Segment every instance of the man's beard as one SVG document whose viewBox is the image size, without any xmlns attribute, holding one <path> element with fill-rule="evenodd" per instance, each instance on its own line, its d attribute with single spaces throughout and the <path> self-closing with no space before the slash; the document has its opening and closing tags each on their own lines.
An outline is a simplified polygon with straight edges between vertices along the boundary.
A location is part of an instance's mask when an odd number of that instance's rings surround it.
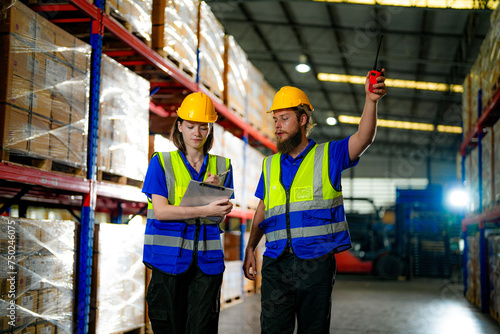
<svg viewBox="0 0 500 334">
<path fill-rule="evenodd" d="M 299 146 L 302 140 L 302 135 L 299 127 L 295 132 L 290 135 L 289 138 L 282 141 L 278 141 L 277 146 L 277 151 L 283 154 L 287 154 L 289 153 L 297 147 Z"/>
</svg>

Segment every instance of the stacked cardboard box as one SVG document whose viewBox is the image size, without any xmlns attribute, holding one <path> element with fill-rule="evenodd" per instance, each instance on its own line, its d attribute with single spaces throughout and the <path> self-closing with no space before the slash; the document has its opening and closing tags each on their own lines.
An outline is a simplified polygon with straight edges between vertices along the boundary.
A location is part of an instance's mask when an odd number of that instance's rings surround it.
<svg viewBox="0 0 500 334">
<path fill-rule="evenodd" d="M 494 159 L 493 154 L 494 138 L 493 129 L 488 127 L 488 132 L 484 136 L 481 142 L 482 146 L 482 186 L 481 184 L 482 192 L 482 201 L 481 206 L 483 210 L 488 209 L 493 205 L 494 201 Z"/>
<path fill-rule="evenodd" d="M 215 16 L 208 5 L 204 2 L 200 2 L 199 33 L 199 66 L 198 71 L 200 83 L 207 87 L 212 93 L 221 99 L 223 98 L 224 84 L 223 78 L 224 66 L 224 29 Z"/>
<path fill-rule="evenodd" d="M 273 140 L 277 139 L 276 138 L 275 133 L 274 122 L 272 113 L 266 113 L 271 108 L 272 104 L 276 91 L 271 85 L 264 81 L 263 86 L 264 87 L 263 92 L 261 96 L 262 103 L 265 108 L 264 108 L 262 128 L 261 130 L 267 137 Z"/>
<path fill-rule="evenodd" d="M 3 152 L 40 157 L 47 157 L 83 167 L 86 162 L 86 143 L 88 110 L 90 46 L 82 42 L 35 13 L 18 1 L 9 7 L 3 7 L 6 15 L 0 22 L 1 43 L 0 54 L 2 69 L 0 80 L 5 83 L 0 90 L 0 116 L 3 124 L 0 130 L 0 140 Z"/>
<path fill-rule="evenodd" d="M 75 240 L 75 223 L 71 221 L 60 221 L 34 220 L 4 217 L 0 217 L 0 241 L 1 247 L 0 254 L 2 273 L 9 275 L 9 281 L 5 280 L 7 284 L 2 284 L 0 303 L 2 318 L 0 322 L 0 331 L 9 330 L 16 332 L 33 330 L 33 333 L 73 333 L 73 295 Z M 9 307 L 14 301 L 17 306 L 12 318 Z"/>
<path fill-rule="evenodd" d="M 263 124 L 263 116 L 269 107 L 266 100 L 261 97 L 264 95 L 264 76 L 252 63 L 248 62 L 248 78 L 249 76 L 248 85 L 248 91 L 247 93 L 248 97 L 247 116 L 248 122 L 254 126 L 257 130 L 262 130 Z"/>
<path fill-rule="evenodd" d="M 480 281 L 479 258 L 479 249 L 478 244 L 479 240 L 478 236 L 467 236 L 467 255 L 467 289 L 466 296 L 469 301 L 477 305 L 480 305 L 481 289 Z"/>
<path fill-rule="evenodd" d="M 144 179 L 148 161 L 149 95 L 150 85 L 148 81 L 134 73 L 107 56 L 103 56 L 100 102 L 98 168 L 103 171 L 139 180 Z"/>
<path fill-rule="evenodd" d="M 224 95 L 224 102 L 228 107 L 236 112 L 241 116 L 245 116 L 247 108 L 247 102 L 246 100 L 249 81 L 248 71 L 249 63 L 246 53 L 231 35 L 225 35 L 225 57 L 224 80 L 225 84 Z"/>
<path fill-rule="evenodd" d="M 141 222 L 132 222 L 128 225 L 106 224 L 99 224 L 99 235 L 98 282 L 97 295 L 98 305 L 96 333 L 109 333 L 124 332 L 144 326 L 145 322 L 145 267 L 142 261 L 144 226 Z"/>
<path fill-rule="evenodd" d="M 490 304 L 489 306 L 491 315 L 500 323 L 500 235 L 496 234 L 492 235 L 489 235 L 487 239 L 488 244 L 488 255 L 489 277 L 489 294 Z"/>
<path fill-rule="evenodd" d="M 152 46 L 161 56 L 171 58 L 175 62 L 185 71 L 190 74 L 192 79 L 195 80 L 197 69 L 198 29 L 198 1 L 194 0 L 153 0 L 153 19 Z"/>
</svg>

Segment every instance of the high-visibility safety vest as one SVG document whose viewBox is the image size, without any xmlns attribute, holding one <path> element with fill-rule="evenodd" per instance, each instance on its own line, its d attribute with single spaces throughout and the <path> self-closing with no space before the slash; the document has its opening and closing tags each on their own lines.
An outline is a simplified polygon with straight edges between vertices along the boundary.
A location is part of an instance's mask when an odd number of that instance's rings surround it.
<svg viewBox="0 0 500 334">
<path fill-rule="evenodd" d="M 209 275 L 221 274 L 224 270 L 224 256 L 221 243 L 220 235 L 222 231 L 214 221 L 200 218 L 178 221 L 156 220 L 151 201 L 148 198 L 147 224 L 145 233 L 143 262 L 149 267 L 154 267 L 168 274 L 180 274 L 186 271 L 192 263 L 193 255 L 197 254 L 197 263 L 202 272 Z M 168 192 L 168 201 L 170 205 L 179 205 L 191 179 L 191 175 L 183 159 L 178 151 L 155 153 L 158 157 L 165 174 Z M 208 172 L 215 174 L 220 174 L 230 168 L 230 159 L 209 154 L 204 181 L 207 177 Z M 221 184 L 224 184 L 227 174 L 220 178 Z"/>
<path fill-rule="evenodd" d="M 289 189 L 285 189 L 281 181 L 281 154 L 275 154 L 264 159 L 263 166 L 263 176 L 265 189 L 263 202 L 265 206 L 265 219 L 258 225 L 266 235 L 266 247 L 265 256 L 276 258 L 283 252 L 287 244 L 291 244 L 293 251 L 300 259 L 313 259 L 332 252 L 339 252 L 349 249 L 351 245 L 350 237 L 343 207 L 343 199 L 341 191 L 334 188 L 329 175 L 329 143 L 314 145 L 302 160 Z"/>
</svg>

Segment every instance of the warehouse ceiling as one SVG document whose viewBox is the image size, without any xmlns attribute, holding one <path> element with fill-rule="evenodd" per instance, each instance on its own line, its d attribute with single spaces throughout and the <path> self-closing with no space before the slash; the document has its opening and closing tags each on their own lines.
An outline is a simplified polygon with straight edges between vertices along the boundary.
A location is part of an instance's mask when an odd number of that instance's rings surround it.
<svg viewBox="0 0 500 334">
<path fill-rule="evenodd" d="M 357 76 L 364 76 L 372 69 L 380 35 L 384 35 L 379 58 L 379 67 L 387 69 L 387 78 L 461 85 L 479 53 L 480 46 L 489 28 L 491 10 L 485 8 L 486 2 L 470 1 L 483 9 L 468 10 L 460 9 L 403 7 L 310 1 L 207 1 L 227 33 L 233 36 L 247 54 L 249 59 L 264 75 L 267 81 L 276 89 L 286 85 L 298 86 L 307 93 L 315 109 L 313 117 L 317 125 L 310 136 L 320 142 L 340 139 L 352 134 L 357 130 L 357 125 L 339 123 L 333 127 L 326 124 L 327 117 L 344 115 L 361 117 L 365 98 L 364 86 L 359 84 L 318 81 L 318 73 L 330 73 Z M 379 102 L 379 119 L 425 123 L 439 125 L 461 126 L 461 110 L 462 94 L 449 91 L 432 91 L 390 87 L 387 95 Z M 367 154 L 395 156 L 417 151 L 435 159 L 451 160 L 455 158 L 461 139 L 461 134 L 447 134 L 434 131 L 407 130 L 379 127 L 376 140 Z M 311 70 L 307 73 L 300 73 L 295 70 L 301 55 L 305 55 Z"/>
</svg>

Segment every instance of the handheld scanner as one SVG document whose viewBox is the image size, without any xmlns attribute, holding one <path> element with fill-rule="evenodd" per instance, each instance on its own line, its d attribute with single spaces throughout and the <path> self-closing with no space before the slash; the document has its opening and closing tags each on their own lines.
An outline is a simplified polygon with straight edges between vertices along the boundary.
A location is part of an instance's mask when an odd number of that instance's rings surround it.
<svg viewBox="0 0 500 334">
<path fill-rule="evenodd" d="M 378 59 L 379 52 L 381 47 L 383 36 L 383 34 L 380 39 L 373 68 L 373 69 L 369 74 L 369 90 L 370 92 L 374 92 L 375 88 L 374 89 L 373 85 L 377 84 L 377 78 L 382 75 L 382 71 L 377 69 Z"/>
</svg>

